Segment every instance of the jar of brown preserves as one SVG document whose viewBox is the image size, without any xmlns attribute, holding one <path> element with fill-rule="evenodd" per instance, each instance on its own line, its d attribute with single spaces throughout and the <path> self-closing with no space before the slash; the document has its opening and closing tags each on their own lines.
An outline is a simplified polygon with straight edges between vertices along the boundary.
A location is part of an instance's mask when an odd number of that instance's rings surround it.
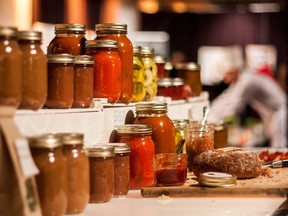
<svg viewBox="0 0 288 216">
<path fill-rule="evenodd" d="M 114 148 L 115 155 L 114 162 L 114 197 L 122 197 L 127 195 L 129 190 L 130 174 L 130 145 L 125 143 L 110 143 L 107 145 L 115 147 Z"/>
<path fill-rule="evenodd" d="M 85 52 L 84 48 L 86 39 L 85 36 L 86 26 L 82 24 L 56 24 L 55 27 L 55 36 L 49 44 L 48 46 L 47 53 L 50 54 L 57 54 L 66 53 L 74 55 L 83 55 Z"/>
<path fill-rule="evenodd" d="M 20 31 L 18 34 L 18 42 L 20 46 L 21 50 L 23 54 L 22 67 L 22 96 L 20 106 L 20 108 L 25 109 L 29 109 L 36 110 L 41 108 L 44 106 L 47 96 L 47 58 L 41 48 L 42 33 L 37 31 Z"/>
<path fill-rule="evenodd" d="M 83 212 L 89 200 L 90 193 L 89 188 L 89 161 L 87 156 L 83 148 L 83 134 L 79 133 L 60 133 L 62 134 L 57 134 L 60 138 L 63 146 L 63 150 L 67 160 L 67 169 L 68 201 L 68 205 L 66 210 L 66 214 L 74 214 Z"/>
<path fill-rule="evenodd" d="M 103 145 L 96 145 L 86 149 L 89 158 L 90 174 L 90 196 L 89 203 L 96 203 L 107 202 L 111 200 L 113 196 L 114 192 L 114 148 L 113 146 Z"/>
<path fill-rule="evenodd" d="M 67 165 L 65 156 L 64 156 L 60 138 L 53 134 L 49 134 L 40 136 L 32 137 L 28 139 L 31 152 L 33 158 L 36 165 L 40 172 L 36 177 L 37 186 L 42 212 L 44 216 L 48 216 L 61 215 L 65 214 L 66 209 L 68 201 L 67 192 Z"/>
<path fill-rule="evenodd" d="M 75 108 L 85 108 L 90 107 L 93 99 L 93 89 L 94 69 L 93 71 L 94 62 L 93 57 L 86 55 L 81 55 L 79 56 L 75 56 L 74 67 L 74 98 L 72 107 Z"/>
<path fill-rule="evenodd" d="M 12 106 L 17 108 L 19 106 L 21 99 L 22 73 L 22 53 L 19 46 L 17 42 L 17 28 L 11 27 L 6 27 L 0 26 L 0 106 L 4 105 L 5 106 Z"/>
<path fill-rule="evenodd" d="M 49 108 L 71 108 L 73 103 L 74 93 L 74 56 L 67 54 L 52 54 L 48 56 L 48 93 L 46 102 L 45 106 Z"/>
<path fill-rule="evenodd" d="M 223 148 L 228 146 L 228 129 L 226 124 L 225 121 L 221 120 L 219 120 L 219 121 L 211 123 L 213 125 L 214 129 L 214 148 Z"/>
</svg>

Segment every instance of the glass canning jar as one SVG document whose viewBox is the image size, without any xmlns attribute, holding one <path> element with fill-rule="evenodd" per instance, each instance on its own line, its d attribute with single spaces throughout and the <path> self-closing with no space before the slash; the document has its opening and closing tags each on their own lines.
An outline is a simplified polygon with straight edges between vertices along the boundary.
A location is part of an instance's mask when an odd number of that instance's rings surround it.
<svg viewBox="0 0 288 216">
<path fill-rule="evenodd" d="M 167 114 L 167 103 L 137 103 L 136 106 L 136 116 L 133 123 L 136 124 L 144 124 L 152 126 L 152 138 L 155 144 L 155 154 L 162 153 L 176 153 L 175 140 L 175 129 L 173 123 Z"/>
<path fill-rule="evenodd" d="M 155 154 L 155 150 L 154 143 L 151 137 L 152 131 L 151 126 L 142 124 L 128 124 L 122 125 L 117 126 L 117 136 L 116 140 L 120 143 L 126 143 L 130 145 L 131 152 L 130 153 L 130 189 L 138 189 L 143 187 L 150 186 L 154 185 L 155 177 L 153 166 L 153 158 Z"/>
<path fill-rule="evenodd" d="M 49 108 L 71 108 L 73 103 L 74 93 L 74 56 L 67 54 L 49 54 L 48 57 L 48 93 L 46 102 L 45 106 Z"/>
<path fill-rule="evenodd" d="M 165 76 L 165 60 L 163 56 L 158 55 L 154 57 L 155 62 L 157 66 L 157 74 L 158 78 L 164 78 Z"/>
<path fill-rule="evenodd" d="M 17 108 L 20 104 L 21 99 L 22 81 L 22 53 L 20 48 L 17 42 L 17 32 L 18 34 L 17 28 L 13 27 L 6 27 L 0 26 L 0 105 L 8 106 L 12 106 Z"/>
<path fill-rule="evenodd" d="M 133 88 L 133 92 L 132 101 L 134 102 L 138 102 L 142 100 L 144 98 L 145 94 L 145 90 L 144 86 L 145 76 L 144 65 L 141 56 L 141 46 L 133 46 Z"/>
<path fill-rule="evenodd" d="M 133 47 L 131 42 L 127 36 L 127 25 L 122 23 L 106 23 L 102 24 L 95 24 L 96 40 L 110 39 L 118 41 L 119 53 L 121 59 L 122 65 L 122 73 L 121 90 L 121 94 L 118 102 L 129 103 L 131 102 L 133 93 Z"/>
<path fill-rule="evenodd" d="M 20 47 L 23 54 L 22 65 L 22 94 L 20 106 L 19 108 L 36 110 L 41 108 L 44 106 L 47 96 L 48 87 L 47 84 L 47 58 L 41 48 L 42 33 L 37 31 L 20 31 L 18 34 L 18 43 Z"/>
<path fill-rule="evenodd" d="M 49 44 L 48 46 L 47 53 L 50 54 L 58 54 L 65 53 L 73 55 L 82 55 L 85 53 L 85 49 L 84 49 L 86 38 L 85 39 L 86 26 L 82 24 L 56 24 L 55 27 L 55 36 Z"/>
</svg>

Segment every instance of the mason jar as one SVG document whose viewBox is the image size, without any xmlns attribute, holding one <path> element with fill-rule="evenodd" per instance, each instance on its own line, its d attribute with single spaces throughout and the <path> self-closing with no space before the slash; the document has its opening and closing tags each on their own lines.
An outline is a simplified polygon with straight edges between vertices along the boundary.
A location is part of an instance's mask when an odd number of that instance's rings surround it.
<svg viewBox="0 0 288 216">
<path fill-rule="evenodd" d="M 145 93 L 145 89 L 144 85 L 145 77 L 144 65 L 141 56 L 141 46 L 133 46 L 133 89 L 132 102 L 138 102 L 144 99 Z"/>
</svg>

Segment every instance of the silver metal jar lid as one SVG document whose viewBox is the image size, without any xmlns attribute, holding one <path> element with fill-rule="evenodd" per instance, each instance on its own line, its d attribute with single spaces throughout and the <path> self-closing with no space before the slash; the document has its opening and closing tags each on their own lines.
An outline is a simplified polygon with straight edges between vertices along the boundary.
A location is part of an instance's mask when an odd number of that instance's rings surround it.
<svg viewBox="0 0 288 216">
<path fill-rule="evenodd" d="M 55 134 L 42 134 L 44 135 L 28 137 L 28 142 L 30 147 L 33 148 L 50 148 L 50 149 L 58 147 L 62 145 L 60 137 Z"/>
<path fill-rule="evenodd" d="M 178 70 L 184 70 L 199 71 L 201 69 L 200 65 L 196 63 L 192 62 L 188 62 L 186 63 L 179 63 L 175 65 L 175 69 Z"/>
<path fill-rule="evenodd" d="M 118 48 L 118 41 L 112 40 L 87 40 L 85 43 L 85 48 L 92 48 L 90 47 L 97 48 L 105 47 L 108 48 Z"/>
<path fill-rule="evenodd" d="M 146 47 L 142 47 L 141 50 L 141 54 L 144 55 L 153 55 L 154 53 L 154 48 Z"/>
<path fill-rule="evenodd" d="M 136 107 L 136 112 L 151 111 L 167 111 L 167 103 L 139 103 L 135 105 Z"/>
<path fill-rule="evenodd" d="M 158 64 L 165 64 L 165 60 L 163 56 L 158 55 L 154 57 L 155 62 Z"/>
<path fill-rule="evenodd" d="M 141 54 L 141 46 L 138 46 L 134 45 L 133 48 L 133 53 L 136 54 Z"/>
<path fill-rule="evenodd" d="M 55 31 L 56 33 L 60 31 L 68 31 L 81 32 L 85 33 L 86 29 L 86 25 L 82 24 L 77 24 L 77 23 L 75 24 L 56 24 L 55 27 Z"/>
<path fill-rule="evenodd" d="M 178 78 L 173 78 L 172 83 L 173 81 L 173 86 L 183 86 L 184 84 L 184 79 L 180 78 L 176 77 Z"/>
<path fill-rule="evenodd" d="M 72 145 L 83 144 L 84 134 L 80 133 L 57 133 L 56 135 L 60 138 L 63 145 Z"/>
<path fill-rule="evenodd" d="M 94 146 L 87 148 L 85 148 L 85 151 L 89 157 L 111 157 L 115 156 L 114 148 L 115 149 L 113 146 L 105 145 L 94 145 Z"/>
<path fill-rule="evenodd" d="M 70 54 L 49 54 L 47 55 L 48 61 L 48 63 L 74 63 L 74 56 Z"/>
<path fill-rule="evenodd" d="M 42 40 L 42 32 L 36 31 L 19 31 L 18 34 L 18 40 Z"/>
<path fill-rule="evenodd" d="M 114 148 L 115 155 L 116 154 L 129 153 L 130 151 L 130 145 L 126 143 L 109 143 L 106 145 L 113 146 Z"/>
<path fill-rule="evenodd" d="M 152 133 L 152 129 L 150 125 L 140 124 L 127 124 L 125 125 L 120 125 L 116 127 L 117 133 L 120 134 L 144 134 L 151 135 Z"/>
<path fill-rule="evenodd" d="M 77 55 L 79 56 L 75 56 L 74 64 L 87 64 L 92 65 L 94 64 L 94 60 L 92 56 L 86 55 Z"/>
<path fill-rule="evenodd" d="M 4 26 L 0 26 L 0 36 L 11 37 L 16 37 L 17 35 L 18 30 L 17 29 L 16 27 Z"/>
<path fill-rule="evenodd" d="M 96 24 L 95 26 L 95 30 L 97 34 L 97 31 L 116 31 L 127 32 L 127 24 L 121 23 L 105 23 L 103 24 Z"/>
<path fill-rule="evenodd" d="M 159 78 L 157 84 L 159 87 L 168 87 L 173 86 L 173 79 L 171 78 Z"/>
<path fill-rule="evenodd" d="M 231 186 L 236 185 L 237 176 L 226 173 L 218 172 L 204 172 L 199 175 L 199 183 L 204 186 L 216 187 L 223 186 Z"/>
</svg>

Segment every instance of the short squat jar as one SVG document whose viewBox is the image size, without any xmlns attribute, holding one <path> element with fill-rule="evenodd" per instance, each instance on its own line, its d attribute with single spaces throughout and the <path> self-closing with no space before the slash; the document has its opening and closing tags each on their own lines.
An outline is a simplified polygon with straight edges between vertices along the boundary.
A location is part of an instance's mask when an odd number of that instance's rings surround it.
<svg viewBox="0 0 288 216">
<path fill-rule="evenodd" d="M 74 56 L 67 54 L 52 54 L 48 56 L 48 93 L 46 102 L 45 106 L 49 108 L 71 108 L 73 103 L 74 93 Z"/>
<path fill-rule="evenodd" d="M 129 190 L 130 184 L 129 185 L 130 179 L 130 145 L 125 143 L 109 143 L 108 146 L 112 146 L 115 148 L 114 153 L 115 151 L 114 166 L 114 197 L 123 197 L 127 195 Z"/>
<path fill-rule="evenodd" d="M 31 151 L 32 156 L 36 165 L 39 170 L 39 174 L 36 175 L 36 179 L 40 202 L 43 215 L 46 216 L 63 215 L 65 214 L 68 202 L 67 187 L 67 164 L 66 157 L 64 156 L 60 138 L 53 134 L 49 134 L 45 135 L 37 136 L 33 137 L 29 137 L 28 140 Z"/>
<path fill-rule="evenodd" d="M 63 147 L 63 151 L 67 161 L 67 177 L 68 183 L 67 181 L 68 189 L 67 187 L 68 197 L 68 205 L 66 210 L 66 214 L 74 214 L 83 212 L 89 200 L 90 193 L 89 186 L 89 161 L 87 156 L 83 148 L 83 134 L 79 133 L 61 133 L 56 135 L 60 137 Z"/>
<path fill-rule="evenodd" d="M 96 145 L 86 149 L 89 158 L 90 174 L 90 196 L 89 203 L 98 203 L 107 202 L 111 200 L 114 194 L 114 157 L 115 155 L 113 146 L 103 145 Z"/>
</svg>

